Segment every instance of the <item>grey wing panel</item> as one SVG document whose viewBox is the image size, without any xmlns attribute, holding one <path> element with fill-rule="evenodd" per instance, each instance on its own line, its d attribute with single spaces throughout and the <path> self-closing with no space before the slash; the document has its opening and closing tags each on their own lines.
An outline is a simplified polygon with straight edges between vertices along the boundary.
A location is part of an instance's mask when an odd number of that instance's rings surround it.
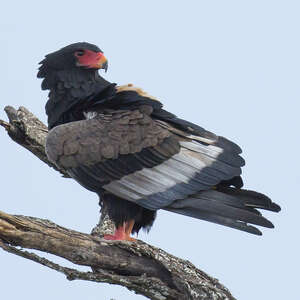
<svg viewBox="0 0 300 300">
<path fill-rule="evenodd" d="M 117 192 L 115 194 L 125 199 L 135 201 L 147 193 L 146 187 L 150 186 L 151 180 L 145 181 L 142 177 L 138 178 L 138 184 L 134 185 L 135 177 L 133 174 L 138 174 L 139 171 L 153 167 L 162 163 L 179 151 L 179 146 L 176 140 L 172 139 L 172 137 L 169 137 L 156 146 L 146 148 L 137 153 L 124 155 L 119 155 L 117 159 L 110 159 L 94 164 L 85 166 L 85 165 L 78 166 L 74 168 L 70 168 L 69 172 L 74 179 L 75 179 L 82 185 L 88 189 L 97 192 L 103 188 L 109 191 L 106 187 L 112 185 Z M 162 153 L 163 149 L 170 146 L 171 143 L 173 147 Z M 131 180 L 124 182 L 123 178 L 127 178 L 128 176 Z M 132 180 L 130 175 L 133 175 Z M 125 194 L 124 191 L 128 191 Z"/>
<path fill-rule="evenodd" d="M 240 175 L 241 171 L 241 167 L 244 163 L 243 159 L 236 154 L 224 154 L 224 150 L 215 146 L 199 144 L 198 142 L 190 141 L 191 142 L 180 141 L 181 148 L 180 152 L 155 167 L 149 168 L 144 168 L 119 180 L 113 181 L 108 184 L 103 186 L 108 191 L 126 199 L 137 203 L 142 206 L 154 210 L 168 206 L 178 199 L 183 199 L 192 194 L 202 190 L 208 190 L 222 181 Z"/>
</svg>

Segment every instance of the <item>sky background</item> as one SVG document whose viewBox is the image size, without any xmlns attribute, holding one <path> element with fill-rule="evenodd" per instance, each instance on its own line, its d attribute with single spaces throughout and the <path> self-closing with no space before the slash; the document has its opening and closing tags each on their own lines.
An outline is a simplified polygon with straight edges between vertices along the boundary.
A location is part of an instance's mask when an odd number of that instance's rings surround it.
<svg viewBox="0 0 300 300">
<path fill-rule="evenodd" d="M 119 84 L 134 83 L 161 100 L 166 109 L 209 130 L 233 140 L 243 148 L 246 165 L 243 170 L 245 187 L 265 193 L 282 206 L 280 214 L 265 213 L 276 226 L 274 230 L 264 229 L 262 238 L 206 222 L 161 211 L 149 235 L 140 234 L 139 238 L 182 258 L 187 259 L 228 287 L 235 297 L 242 300 L 265 299 L 294 299 L 299 285 L 299 192 L 299 91 L 300 69 L 299 49 L 300 1 L 239 1 L 112 1 L 7 1 L 1 4 L 0 31 L 0 74 L 1 90 L 0 119 L 7 119 L 3 109 L 5 105 L 25 106 L 46 123 L 44 107 L 48 93 L 40 90 L 40 81 L 36 77 L 38 63 L 48 53 L 74 42 L 85 41 L 97 44 L 104 52 L 109 61 L 109 69 L 104 78 Z M 0 155 L 1 173 L 0 210 L 10 213 L 26 215 L 49 219 L 65 227 L 88 233 L 98 220 L 98 203 L 96 195 L 87 191 L 70 179 L 65 179 L 11 140 L 0 127 Z M 0 250 L 0 267 L 1 299 L 44 299 L 132 300 L 145 299 L 121 287 L 80 281 L 67 281 L 63 275 L 40 265 Z M 65 265 L 70 265 L 66 261 L 55 259 Z"/>
</svg>

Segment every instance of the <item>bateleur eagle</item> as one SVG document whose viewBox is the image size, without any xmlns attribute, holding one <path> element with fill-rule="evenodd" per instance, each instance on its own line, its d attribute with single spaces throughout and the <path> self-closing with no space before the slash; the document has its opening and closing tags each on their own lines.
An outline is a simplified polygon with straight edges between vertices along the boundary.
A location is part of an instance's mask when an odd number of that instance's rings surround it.
<svg viewBox="0 0 300 300">
<path fill-rule="evenodd" d="M 263 194 L 248 190 L 242 189 L 241 168 L 244 164 L 239 146 L 225 138 L 214 134 L 197 125 L 179 118 L 164 109 L 162 103 L 142 90 L 131 85 L 119 86 L 104 79 L 98 74 L 98 69 L 107 69 L 107 61 L 102 52 L 97 46 L 83 42 L 69 45 L 55 52 L 48 54 L 41 63 L 37 76 L 42 79 L 42 90 L 50 90 L 46 108 L 49 130 L 46 143 L 46 152 L 50 161 L 64 169 L 79 183 L 85 188 L 98 194 L 100 198 L 100 202 L 116 225 L 116 234 L 104 236 L 108 239 L 119 240 L 133 240 L 129 234 L 138 232 L 142 228 L 149 230 L 156 216 L 156 211 L 160 209 L 212 222 L 255 234 L 261 235 L 261 231 L 250 224 L 271 228 L 273 224 L 261 215 L 257 208 L 278 212 L 280 207 Z"/>
</svg>

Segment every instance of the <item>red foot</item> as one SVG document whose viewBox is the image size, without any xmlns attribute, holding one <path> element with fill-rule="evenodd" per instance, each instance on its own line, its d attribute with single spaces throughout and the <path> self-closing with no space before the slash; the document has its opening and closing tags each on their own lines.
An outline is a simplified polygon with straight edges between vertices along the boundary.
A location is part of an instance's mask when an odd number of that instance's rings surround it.
<svg viewBox="0 0 300 300">
<path fill-rule="evenodd" d="M 130 221 L 128 222 L 123 224 L 123 226 L 118 227 L 115 232 L 114 235 L 104 235 L 104 239 L 111 240 L 124 240 L 131 241 L 135 242 L 137 240 L 131 237 L 130 238 L 131 231 L 134 224 L 134 221 Z"/>
</svg>

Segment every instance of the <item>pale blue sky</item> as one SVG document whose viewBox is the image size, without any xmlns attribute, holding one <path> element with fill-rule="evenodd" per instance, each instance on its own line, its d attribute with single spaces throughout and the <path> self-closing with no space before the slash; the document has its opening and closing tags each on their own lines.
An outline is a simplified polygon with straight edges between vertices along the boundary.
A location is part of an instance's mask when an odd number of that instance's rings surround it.
<svg viewBox="0 0 300 300">
<path fill-rule="evenodd" d="M 273 230 L 263 230 L 264 235 L 259 237 L 201 221 L 161 211 L 149 235 L 141 234 L 140 238 L 177 256 L 187 259 L 225 284 L 237 299 L 247 300 L 260 299 L 295 299 L 294 295 L 299 279 L 299 237 L 298 212 L 300 208 L 298 191 L 299 179 L 299 91 L 300 69 L 299 20 L 300 6 L 298 1 L 224 1 L 60 1 L 7 1 L 1 5 L 0 32 L 1 67 L 0 71 L 1 93 L 0 118 L 5 120 L 4 105 L 25 106 L 46 122 L 44 107 L 47 94 L 40 91 L 40 81 L 36 79 L 37 63 L 48 53 L 73 42 L 85 41 L 97 44 L 104 52 L 109 61 L 109 69 L 106 78 L 119 84 L 134 83 L 160 99 L 165 104 L 165 108 L 218 134 L 234 140 L 242 147 L 247 164 L 243 171 L 245 186 L 267 194 L 283 207 L 281 214 L 266 214 L 277 227 Z M 71 180 L 65 179 L 11 141 L 1 128 L 0 133 L 1 157 L 1 201 L 0 210 L 11 213 L 29 215 L 49 219 L 63 226 L 88 233 L 98 219 L 97 197 Z M 68 299 L 109 300 L 144 299 L 120 287 L 79 281 L 69 282 L 61 274 L 24 259 L 0 251 L 0 269 L 1 297 L 13 299 Z"/>
</svg>

